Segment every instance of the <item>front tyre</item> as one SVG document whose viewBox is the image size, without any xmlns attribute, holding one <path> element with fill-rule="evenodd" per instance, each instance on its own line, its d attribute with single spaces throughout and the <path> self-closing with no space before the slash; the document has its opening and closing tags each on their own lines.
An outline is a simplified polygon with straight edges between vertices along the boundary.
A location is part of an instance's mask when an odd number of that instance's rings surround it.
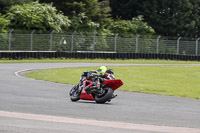
<svg viewBox="0 0 200 133">
<path fill-rule="evenodd" d="M 70 92 L 72 93 L 70 95 L 71 101 L 75 102 L 79 100 L 80 100 L 80 96 L 81 92 L 79 90 L 77 86 L 72 88 L 74 90 Z"/>
<path fill-rule="evenodd" d="M 95 99 L 96 103 L 104 103 L 108 101 L 112 98 L 114 92 L 111 88 L 107 87 L 103 89 L 105 90 L 103 94 L 99 95 L 95 95 Z"/>
</svg>

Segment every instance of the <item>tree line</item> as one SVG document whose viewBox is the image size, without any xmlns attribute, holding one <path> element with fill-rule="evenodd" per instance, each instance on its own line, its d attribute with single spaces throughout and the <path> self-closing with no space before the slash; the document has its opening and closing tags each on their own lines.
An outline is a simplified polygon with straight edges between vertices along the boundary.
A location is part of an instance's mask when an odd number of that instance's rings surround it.
<svg viewBox="0 0 200 133">
<path fill-rule="evenodd" d="M 65 32 L 63 31 L 71 32 L 75 31 L 80 32 L 92 33 L 97 32 L 102 35 L 113 35 L 118 33 L 122 36 L 145 35 L 153 35 L 158 34 L 164 36 L 175 36 L 196 37 L 200 37 L 200 0 L 145 0 L 141 1 L 137 0 L 58 0 L 0 0 L 0 27 L 1 31 L 5 32 L 10 29 L 37 30 L 49 31 L 54 30 L 58 32 Z"/>
</svg>

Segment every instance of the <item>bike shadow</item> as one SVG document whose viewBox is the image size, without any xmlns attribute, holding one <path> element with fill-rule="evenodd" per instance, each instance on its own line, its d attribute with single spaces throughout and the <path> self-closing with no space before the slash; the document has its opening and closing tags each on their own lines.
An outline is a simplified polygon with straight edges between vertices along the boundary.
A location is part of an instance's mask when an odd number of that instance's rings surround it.
<svg viewBox="0 0 200 133">
<path fill-rule="evenodd" d="M 102 103 L 96 103 L 95 101 L 91 101 L 85 100 L 87 101 L 81 100 L 76 102 L 77 103 L 84 104 L 88 104 L 101 105 L 112 105 L 114 104 L 110 102 Z"/>
</svg>

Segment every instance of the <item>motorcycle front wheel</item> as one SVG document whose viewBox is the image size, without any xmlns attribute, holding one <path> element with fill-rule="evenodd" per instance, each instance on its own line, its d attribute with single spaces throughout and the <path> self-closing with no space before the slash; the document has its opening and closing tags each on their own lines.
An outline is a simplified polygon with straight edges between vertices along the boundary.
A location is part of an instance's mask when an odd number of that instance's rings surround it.
<svg viewBox="0 0 200 133">
<path fill-rule="evenodd" d="M 107 87 L 103 89 L 105 90 L 103 94 L 99 95 L 95 95 L 95 99 L 96 103 L 104 103 L 108 101 L 112 98 L 114 92 L 111 88 Z"/>
<path fill-rule="evenodd" d="M 74 90 L 72 91 L 71 92 L 71 96 L 70 94 L 71 101 L 75 102 L 79 100 L 80 100 L 80 96 L 81 92 L 79 90 L 77 85 L 76 87 L 71 88 Z"/>
</svg>

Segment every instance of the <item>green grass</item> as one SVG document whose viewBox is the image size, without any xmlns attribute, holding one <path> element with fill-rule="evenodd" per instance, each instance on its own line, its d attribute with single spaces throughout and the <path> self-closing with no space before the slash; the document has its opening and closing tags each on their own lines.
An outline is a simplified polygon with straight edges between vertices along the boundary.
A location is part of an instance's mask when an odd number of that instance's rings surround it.
<svg viewBox="0 0 200 133">
<path fill-rule="evenodd" d="M 109 66 L 108 68 L 112 68 L 115 72 L 115 77 L 120 79 L 125 83 L 119 90 L 130 91 L 148 93 L 164 95 L 172 96 L 187 97 L 191 98 L 200 99 L 200 66 L 196 66 L 182 65 L 184 66 L 176 65 L 174 66 L 166 65 L 164 66 L 112 66 L 114 67 Z M 97 70 L 99 67 L 80 67 L 76 68 L 65 68 L 51 69 L 34 71 L 26 74 L 26 76 L 32 78 L 41 80 L 45 80 L 55 82 L 69 84 L 77 84 L 79 80 L 80 76 L 83 71 L 93 70 Z M 144 61 L 147 63 L 153 62 Z M 137 62 L 143 62 L 142 60 Z M 163 61 L 159 61 L 159 63 L 161 62 Z"/>
<path fill-rule="evenodd" d="M 90 63 L 130 63 L 147 64 L 200 64 L 200 62 L 196 61 L 181 61 L 165 60 L 159 60 L 153 59 L 155 60 L 136 59 L 126 59 L 122 60 L 118 59 L 114 60 L 108 59 L 70 59 L 62 58 L 58 59 L 54 58 L 50 59 L 49 58 L 45 59 L 29 59 L 17 60 L 1 59 L 0 58 L 0 63 L 69 63 L 79 62 Z"/>
</svg>

